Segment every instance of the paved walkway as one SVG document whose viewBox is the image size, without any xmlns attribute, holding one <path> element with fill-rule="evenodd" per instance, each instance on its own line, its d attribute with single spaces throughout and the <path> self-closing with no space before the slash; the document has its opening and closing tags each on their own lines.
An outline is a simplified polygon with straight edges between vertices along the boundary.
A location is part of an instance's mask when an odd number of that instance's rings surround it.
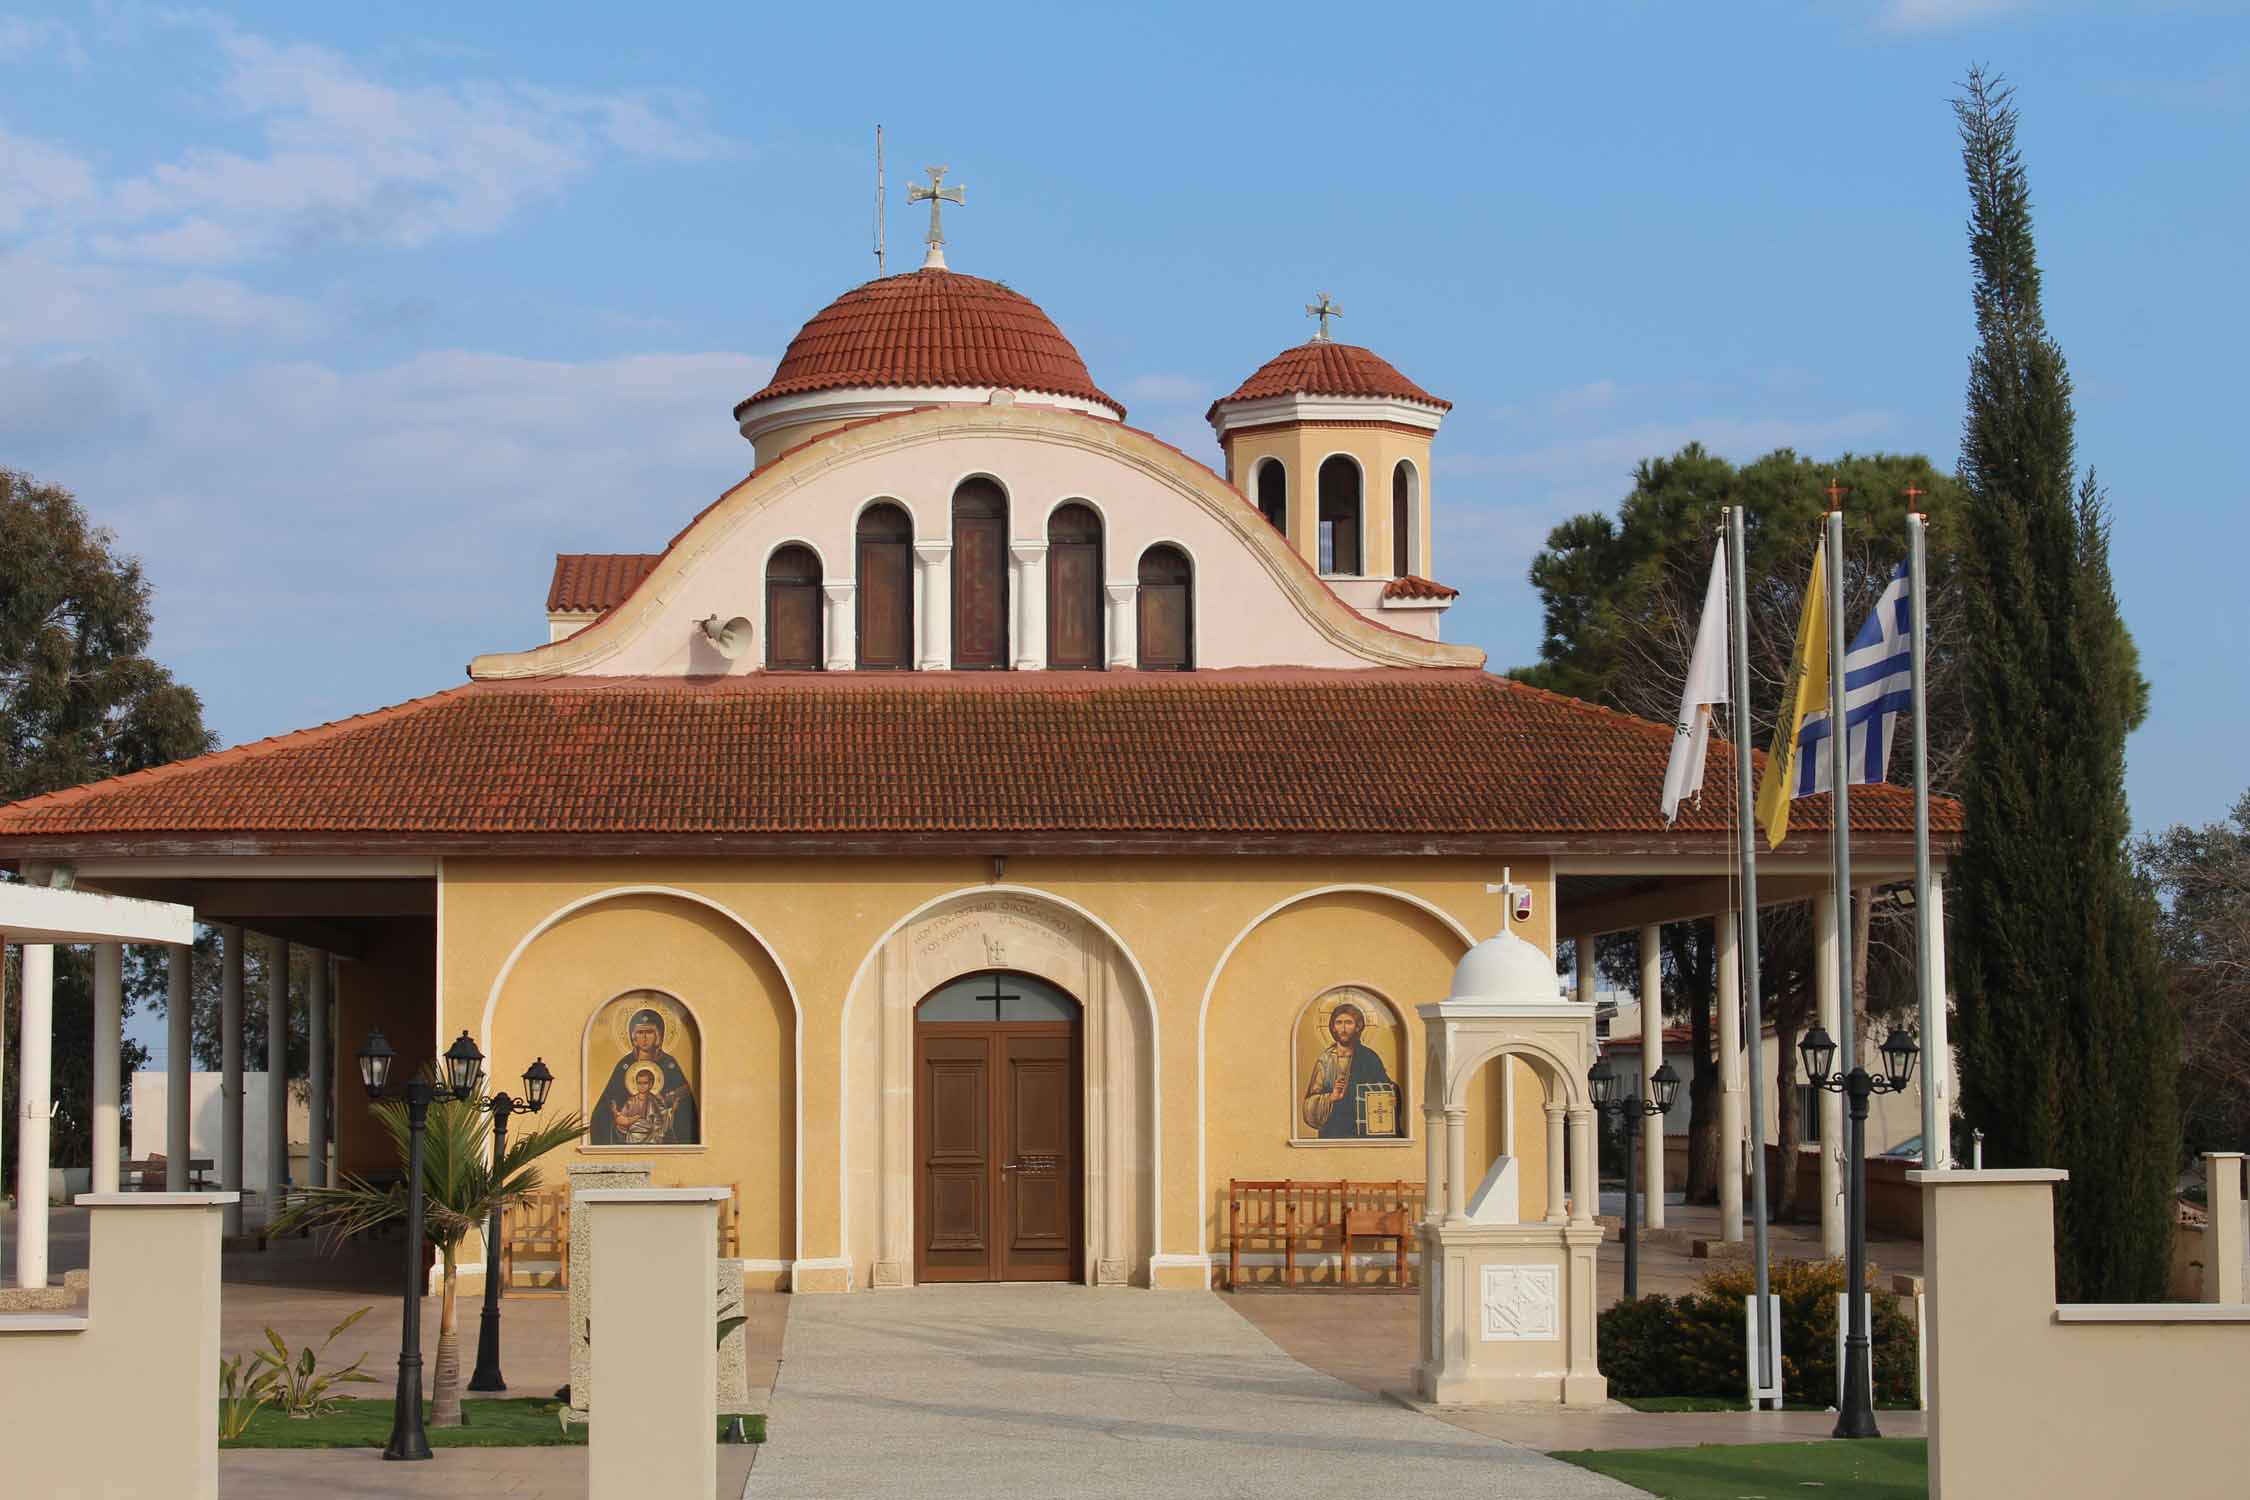
<svg viewBox="0 0 2250 1500">
<path fill-rule="evenodd" d="M 758 1454 L 745 1495 L 755 1499 L 982 1495 L 1300 1497 L 1309 1494 L 1509 1495 L 1514 1500 L 1632 1497 L 1640 1491 L 1407 1410 L 1297 1363 L 1212 1295 L 1036 1286 L 947 1288 L 797 1300 L 790 1316 L 769 1442 Z M 1356 1301 L 1342 1300 L 1335 1312 L 1348 1321 Z"/>
</svg>

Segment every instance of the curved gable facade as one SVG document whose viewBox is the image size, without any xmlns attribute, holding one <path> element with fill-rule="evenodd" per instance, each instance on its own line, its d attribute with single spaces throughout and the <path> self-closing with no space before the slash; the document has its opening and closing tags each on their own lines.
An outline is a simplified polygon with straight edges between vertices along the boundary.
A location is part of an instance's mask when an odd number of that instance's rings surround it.
<svg viewBox="0 0 2250 1500">
<path fill-rule="evenodd" d="M 783 546 L 804 545 L 819 559 L 824 595 L 825 667 L 844 671 L 854 664 L 855 529 L 866 507 L 886 500 L 905 509 L 913 522 L 917 648 L 924 665 L 946 662 L 954 492 L 966 479 L 990 478 L 1007 498 L 1011 654 L 1016 665 L 1045 666 L 1045 555 L 1052 512 L 1076 501 L 1100 516 L 1108 666 L 1134 666 L 1141 560 L 1150 547 L 1175 547 L 1190 560 L 1195 667 L 1482 667 L 1483 652 L 1394 631 L 1364 617 L 1324 584 L 1242 495 L 1206 468 L 1145 433 L 1074 412 L 1002 400 L 991 405 L 921 409 L 827 433 L 760 468 L 695 519 L 626 598 L 587 627 L 549 646 L 476 658 L 469 670 L 478 679 L 564 676 L 732 676 L 760 671 L 764 665 L 768 561 Z M 745 622 L 730 642 L 714 638 L 731 621 Z"/>
</svg>

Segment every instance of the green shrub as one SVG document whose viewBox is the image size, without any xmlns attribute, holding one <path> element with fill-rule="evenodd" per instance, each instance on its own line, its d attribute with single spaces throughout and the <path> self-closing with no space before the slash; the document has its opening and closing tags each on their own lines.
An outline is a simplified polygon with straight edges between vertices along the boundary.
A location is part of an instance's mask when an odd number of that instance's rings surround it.
<svg viewBox="0 0 2250 1500">
<path fill-rule="evenodd" d="M 1677 1298 L 1654 1295 L 1616 1304 L 1600 1315 L 1597 1354 L 1614 1396 L 1714 1396 L 1741 1399 L 1746 1393 L 1745 1316 L 1753 1278 L 1748 1264 L 1728 1264 L 1706 1274 L 1695 1291 Z M 1828 1403 L 1835 1398 L 1836 1299 L 1846 1281 L 1842 1262 L 1784 1260 L 1770 1266 L 1769 1289 L 1780 1301 L 1784 1392 L 1790 1399 Z M 1890 1292 L 1872 1289 L 1870 1304 L 1877 1404 L 1912 1404 L 1917 1397 L 1915 1328 Z"/>
</svg>

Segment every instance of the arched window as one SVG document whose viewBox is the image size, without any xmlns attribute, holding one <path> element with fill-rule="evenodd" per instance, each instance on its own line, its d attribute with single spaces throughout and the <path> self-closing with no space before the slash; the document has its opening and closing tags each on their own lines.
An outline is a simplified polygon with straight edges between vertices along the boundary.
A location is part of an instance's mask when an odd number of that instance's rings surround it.
<svg viewBox="0 0 2250 1500">
<path fill-rule="evenodd" d="M 913 666 L 913 595 L 912 522 L 906 511 L 895 503 L 883 502 L 869 506 L 859 517 L 856 541 L 856 663 L 861 670 L 910 670 Z"/>
<path fill-rule="evenodd" d="M 1284 465 L 1277 459 L 1265 459 L 1258 465 L 1254 485 L 1256 503 L 1267 521 L 1278 531 L 1287 536 L 1287 474 Z"/>
<path fill-rule="evenodd" d="M 823 607 L 820 560 L 808 546 L 792 544 L 777 549 L 769 558 L 766 573 L 766 623 L 767 667 L 773 670 L 819 670 L 824 666 Z"/>
<path fill-rule="evenodd" d="M 1323 461 L 1318 473 L 1319 529 L 1319 571 L 1324 575 L 1357 576 L 1362 573 L 1361 540 L 1362 484 L 1360 468 L 1354 460 L 1339 453 Z"/>
<path fill-rule="evenodd" d="M 1008 548 L 1007 499 L 996 482 L 980 476 L 962 482 L 953 496 L 952 601 L 952 650 L 955 669 L 1004 669 L 1009 665 Z"/>
<path fill-rule="evenodd" d="M 1417 507 L 1415 467 L 1403 459 L 1395 465 L 1393 474 L 1392 521 L 1393 576 L 1405 576 L 1417 572 L 1416 562 L 1418 550 L 1414 529 Z"/>
<path fill-rule="evenodd" d="M 1103 535 L 1101 519 L 1089 505 L 1072 503 L 1058 507 L 1049 517 L 1047 567 L 1047 665 L 1052 669 L 1099 670 L 1105 665 L 1104 638 Z"/>
<path fill-rule="evenodd" d="M 1192 671 L 1194 652 L 1192 565 L 1186 554 L 1175 546 L 1161 544 L 1148 548 L 1141 556 L 1138 574 L 1138 666 L 1145 671 Z"/>
</svg>

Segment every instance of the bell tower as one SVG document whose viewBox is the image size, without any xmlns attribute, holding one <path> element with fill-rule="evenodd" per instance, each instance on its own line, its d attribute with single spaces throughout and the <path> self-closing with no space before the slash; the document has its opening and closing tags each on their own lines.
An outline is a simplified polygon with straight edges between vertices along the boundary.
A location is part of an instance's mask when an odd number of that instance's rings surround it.
<svg viewBox="0 0 2250 1500">
<path fill-rule="evenodd" d="M 1437 616 L 1456 593 L 1428 583 L 1433 566 L 1430 457 L 1432 439 L 1451 403 L 1426 392 L 1372 350 L 1334 340 L 1329 324 L 1344 311 L 1323 292 L 1305 311 L 1318 325 L 1310 340 L 1276 355 L 1206 413 L 1225 454 L 1225 474 L 1349 604 L 1395 628 L 1435 637 Z"/>
</svg>

